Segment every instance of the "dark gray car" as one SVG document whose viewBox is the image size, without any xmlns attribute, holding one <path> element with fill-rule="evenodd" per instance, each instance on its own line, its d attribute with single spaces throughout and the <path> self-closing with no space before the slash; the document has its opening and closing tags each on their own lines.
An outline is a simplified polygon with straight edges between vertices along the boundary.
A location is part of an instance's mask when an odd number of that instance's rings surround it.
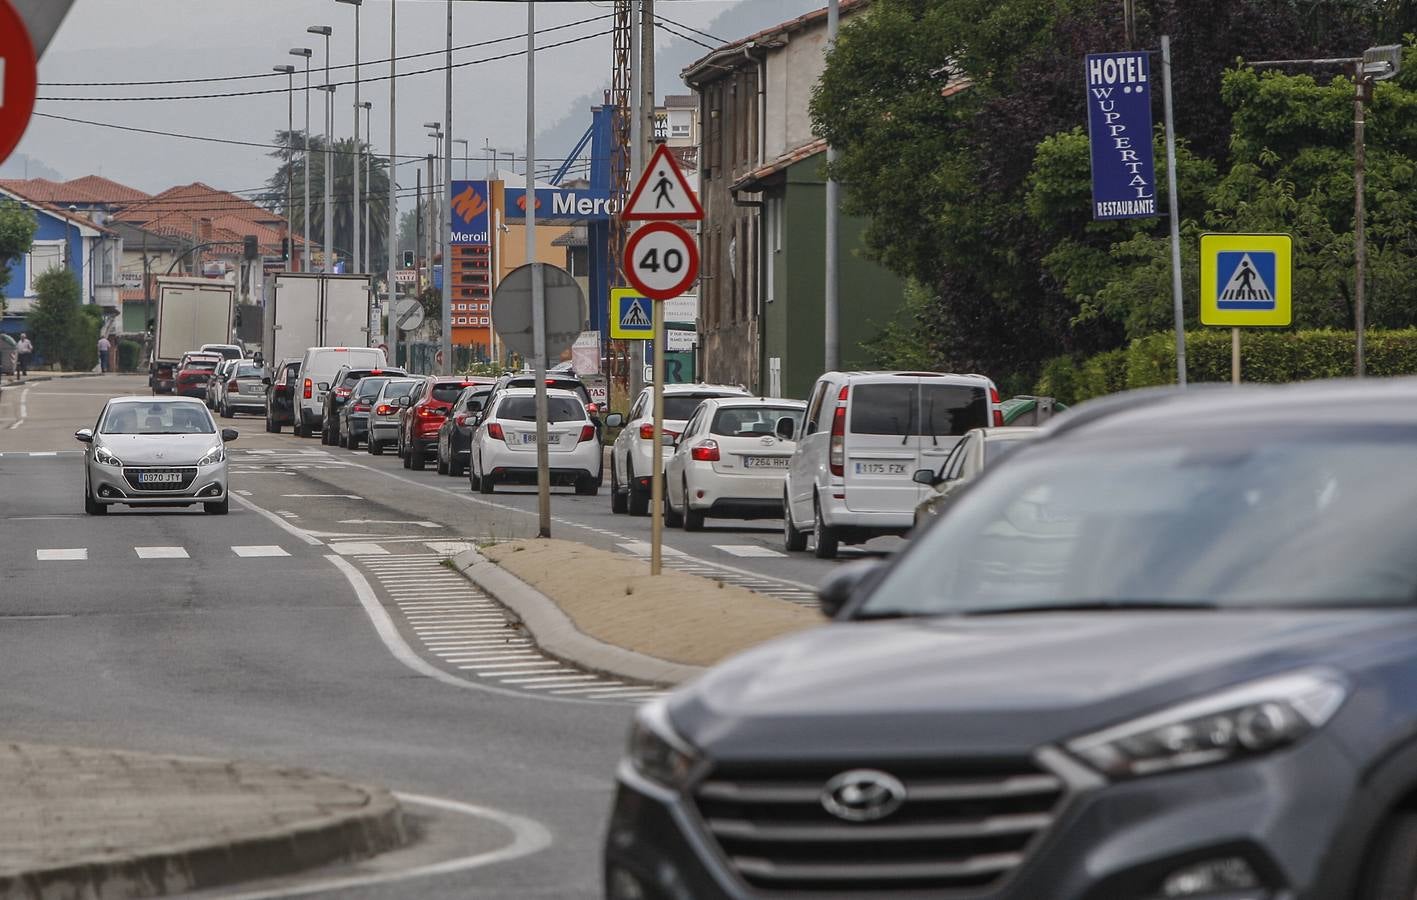
<svg viewBox="0 0 1417 900">
<path fill-rule="evenodd" d="M 979 478 L 896 561 L 843 566 L 823 588 L 823 603 L 838 623 L 764 645 L 726 663 L 637 716 L 605 844 L 606 893 L 610 898 L 863 896 L 1073 900 L 1184 898 L 1215 900 L 1376 900 L 1417 895 L 1417 384 L 1369 381 L 1278 388 L 1206 389 L 1122 396 L 1073 410 Z"/>
</svg>

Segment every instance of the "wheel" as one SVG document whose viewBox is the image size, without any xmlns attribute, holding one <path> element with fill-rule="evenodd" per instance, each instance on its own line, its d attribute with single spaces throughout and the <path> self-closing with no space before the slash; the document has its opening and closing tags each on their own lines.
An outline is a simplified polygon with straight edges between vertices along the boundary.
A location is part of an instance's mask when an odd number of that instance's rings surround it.
<svg viewBox="0 0 1417 900">
<path fill-rule="evenodd" d="M 281 433 L 281 426 L 270 418 L 269 413 L 265 418 L 265 430 L 269 433 Z"/>
<path fill-rule="evenodd" d="M 675 528 L 682 527 L 684 522 L 683 514 L 674 509 L 671 500 L 670 492 L 667 485 L 666 486 L 663 499 L 664 519 L 665 526 Z M 687 498 L 687 490 L 685 490 L 684 497 Z"/>
<path fill-rule="evenodd" d="M 410 468 L 417 470 L 424 470 L 426 462 L 426 450 L 418 441 L 413 441 L 409 443 L 408 456 L 410 463 Z"/>
<path fill-rule="evenodd" d="M 292 423 L 292 430 L 295 436 L 302 438 L 310 437 L 310 429 L 297 419 Z"/>
<path fill-rule="evenodd" d="M 610 490 L 611 508 L 612 514 L 622 514 L 627 512 L 628 508 L 628 498 L 626 494 L 622 493 L 618 479 L 616 476 L 616 468 L 612 458 L 611 473 L 611 486 Z"/>
<path fill-rule="evenodd" d="M 352 451 L 358 451 L 361 441 L 356 435 L 350 432 L 346 440 L 346 448 Z"/>
<path fill-rule="evenodd" d="M 683 527 L 686 532 L 697 532 L 703 530 L 705 519 L 705 512 L 701 510 L 694 510 L 690 504 L 687 483 L 684 487 Z"/>
<path fill-rule="evenodd" d="M 368 442 L 367 446 L 368 452 L 372 455 L 378 456 L 383 455 L 384 449 L 382 442 L 376 441 L 371 438 Z"/>
<path fill-rule="evenodd" d="M 1417 834 L 1417 812 L 1396 812 L 1382 829 L 1367 866 L 1368 890 L 1362 895 L 1371 900 L 1408 900 L 1417 894 Z"/>
<path fill-rule="evenodd" d="M 633 469 L 631 468 L 628 474 L 628 491 L 627 504 L 629 514 L 633 516 L 648 516 L 651 497 L 649 491 L 643 488 L 638 488 Z"/>
<path fill-rule="evenodd" d="M 480 488 L 479 480 L 472 465 L 469 463 L 468 468 L 469 489 L 474 492 L 478 492 Z"/>
<path fill-rule="evenodd" d="M 405 446 L 400 445 L 398 449 L 398 453 L 401 459 L 403 468 L 408 469 L 412 469 L 412 455 Z"/>
<path fill-rule="evenodd" d="M 478 489 L 480 494 L 489 495 L 494 493 L 495 487 L 493 476 L 486 474 L 478 479 Z"/>
<path fill-rule="evenodd" d="M 108 510 L 107 505 L 98 502 L 93 499 L 90 485 L 86 479 L 85 487 L 84 508 L 86 513 L 90 515 L 105 515 Z"/>
<path fill-rule="evenodd" d="M 321 444 L 325 446 L 330 446 L 334 444 L 332 433 L 328 426 L 322 426 L 320 434 Z"/>
<path fill-rule="evenodd" d="M 839 541 L 836 530 L 825 524 L 817 501 L 814 500 L 814 557 L 821 559 L 836 559 Z"/>
<path fill-rule="evenodd" d="M 228 419 L 233 418 L 233 411 L 228 403 L 222 402 L 220 409 L 220 415 L 224 418 Z"/>
<path fill-rule="evenodd" d="M 229 498 L 225 498 L 218 502 L 207 502 L 202 504 L 206 513 L 214 515 L 224 515 L 228 514 L 229 508 Z"/>
<path fill-rule="evenodd" d="M 809 534 L 796 528 L 792 520 L 787 495 L 784 494 L 783 502 L 784 544 L 785 549 L 790 552 L 806 551 Z"/>
<path fill-rule="evenodd" d="M 436 471 L 440 475 L 451 475 L 449 463 L 443 457 L 441 445 L 440 445 L 437 457 Z"/>
<path fill-rule="evenodd" d="M 459 454 L 453 453 L 447 464 L 448 474 L 454 477 L 461 477 L 464 473 L 466 467 Z"/>
<path fill-rule="evenodd" d="M 575 494 L 582 496 L 597 496 L 599 489 L 599 479 L 588 477 L 576 478 L 575 485 Z"/>
</svg>

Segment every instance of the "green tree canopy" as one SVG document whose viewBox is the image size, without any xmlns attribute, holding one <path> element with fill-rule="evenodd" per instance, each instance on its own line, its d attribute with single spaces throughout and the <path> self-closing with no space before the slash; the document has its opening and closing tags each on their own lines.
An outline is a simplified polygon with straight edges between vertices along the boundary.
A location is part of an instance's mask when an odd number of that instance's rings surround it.
<svg viewBox="0 0 1417 900">
<path fill-rule="evenodd" d="M 5 289 L 8 285 L 12 270 L 12 263 L 30 251 L 38 221 L 29 209 L 18 202 L 6 199 L 0 201 L 0 315 L 5 311 Z"/>
<path fill-rule="evenodd" d="M 369 146 L 361 141 L 357 148 L 353 138 L 336 140 L 330 153 L 326 153 L 323 137 L 311 135 L 309 173 L 311 242 L 319 249 L 324 239 L 324 172 L 327 159 L 333 159 L 332 198 L 333 243 L 339 252 L 352 252 L 354 205 L 351 201 L 355 161 L 358 160 L 361 197 L 368 201 L 368 220 L 371 226 L 370 251 L 374 264 L 387 258 L 389 172 L 386 158 L 371 153 Z M 275 134 L 276 150 L 269 154 L 281 161 L 266 185 L 271 201 L 269 205 L 290 220 L 292 234 L 303 234 L 305 218 L 303 196 L 306 173 L 303 131 L 282 131 Z M 287 167 L 291 176 L 291 207 L 286 209 Z"/>
</svg>

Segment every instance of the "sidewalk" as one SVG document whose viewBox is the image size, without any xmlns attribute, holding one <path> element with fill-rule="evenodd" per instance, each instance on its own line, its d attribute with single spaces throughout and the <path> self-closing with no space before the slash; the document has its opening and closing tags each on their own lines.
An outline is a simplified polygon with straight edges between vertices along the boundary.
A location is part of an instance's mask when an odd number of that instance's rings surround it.
<svg viewBox="0 0 1417 900">
<path fill-rule="evenodd" d="M 568 541 L 534 539 L 494 545 L 485 549 L 466 551 L 453 559 L 454 566 L 480 588 L 517 614 L 542 650 L 584 668 L 626 678 L 661 683 L 682 683 L 720 660 L 771 639 L 827 622 L 816 611 L 698 576 L 671 571 L 651 577 L 646 561 Z"/>
<path fill-rule="evenodd" d="M 363 858 L 404 844 L 407 839 L 398 802 L 384 789 L 345 782 L 320 773 L 213 759 L 161 756 L 106 750 L 0 742 L 0 885 L 0 899 L 46 897 L 114 897 L 175 893 L 288 873 L 332 862 Z"/>
</svg>

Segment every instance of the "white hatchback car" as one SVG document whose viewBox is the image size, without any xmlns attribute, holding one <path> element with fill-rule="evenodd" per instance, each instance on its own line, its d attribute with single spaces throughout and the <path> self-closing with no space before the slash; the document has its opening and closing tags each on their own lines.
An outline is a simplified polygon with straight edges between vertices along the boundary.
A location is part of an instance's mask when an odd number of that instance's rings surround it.
<svg viewBox="0 0 1417 900">
<path fill-rule="evenodd" d="M 782 514 L 783 481 L 796 443 L 777 434 L 783 420 L 792 422 L 792 433 L 800 433 L 806 408 L 804 401 L 763 398 L 721 398 L 704 400 L 686 424 L 666 467 L 665 522 L 692 532 L 703 528 L 705 517 L 740 518 L 779 518 Z"/>
<path fill-rule="evenodd" d="M 471 439 L 469 478 L 471 488 L 485 494 L 493 493 L 496 484 L 513 482 L 535 484 L 537 475 L 535 388 L 509 388 L 496 394 L 489 409 L 479 419 Z M 598 431 L 582 399 L 572 391 L 548 390 L 548 447 L 552 483 L 573 484 L 577 494 L 592 496 L 599 492 L 603 471 L 603 453 Z"/>
<path fill-rule="evenodd" d="M 628 512 L 633 515 L 646 515 L 649 511 L 651 484 L 655 456 L 659 455 L 659 465 L 666 464 L 673 452 L 673 443 L 696 408 L 703 400 L 721 397 L 751 397 L 750 393 L 740 386 L 701 384 L 665 385 L 662 444 L 658 454 L 653 453 L 653 388 L 644 388 L 632 406 L 625 425 L 613 445 L 611 455 L 611 508 L 614 513 Z"/>
</svg>

